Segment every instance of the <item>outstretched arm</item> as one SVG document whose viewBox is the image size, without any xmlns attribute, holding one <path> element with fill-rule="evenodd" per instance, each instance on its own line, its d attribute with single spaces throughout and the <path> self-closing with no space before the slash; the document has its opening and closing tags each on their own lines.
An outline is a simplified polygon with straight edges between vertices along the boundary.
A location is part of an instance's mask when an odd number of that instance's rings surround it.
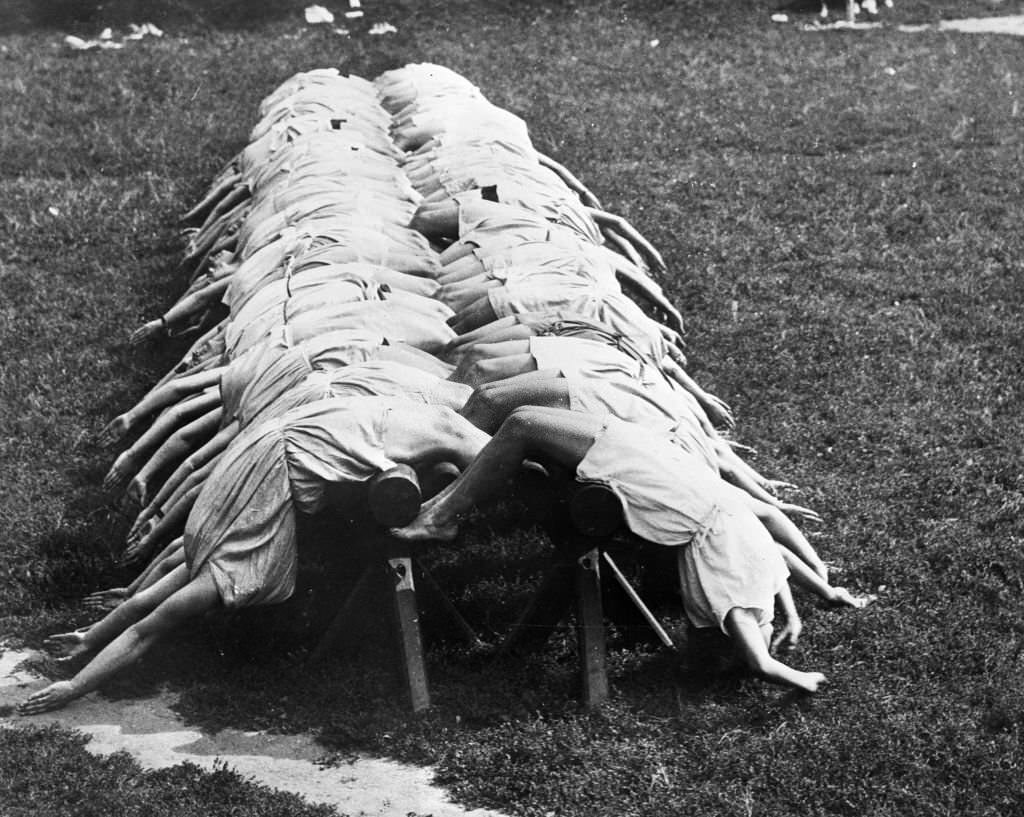
<svg viewBox="0 0 1024 817">
<path fill-rule="evenodd" d="M 83 607 L 92 610 L 114 610 L 123 602 L 137 593 L 147 588 L 165 576 L 184 561 L 183 538 L 179 537 L 170 544 L 126 587 L 112 588 L 91 593 L 83 598 Z M 181 558 L 175 558 L 179 553 Z"/>
<path fill-rule="evenodd" d="M 771 641 L 771 650 L 779 650 L 783 652 L 790 652 L 796 647 L 803 627 L 795 605 L 789 585 L 787 580 L 776 595 L 776 606 L 781 611 L 783 619 L 783 625 L 774 635 Z"/>
<path fill-rule="evenodd" d="M 742 608 L 734 608 L 727 613 L 724 623 L 740 654 L 751 671 L 768 681 L 779 684 L 790 685 L 807 692 L 815 692 L 827 681 L 823 673 L 798 671 L 772 657 L 755 616 L 752 611 Z"/>
<path fill-rule="evenodd" d="M 162 414 L 155 423 L 127 449 L 118 456 L 104 480 L 104 488 L 117 488 L 127 482 L 143 456 L 157 448 L 182 425 L 198 416 L 215 408 L 220 402 L 219 388 L 210 387 L 200 394 L 185 400 Z"/>
<path fill-rule="evenodd" d="M 241 172 L 235 172 L 221 174 L 207 193 L 192 209 L 180 217 L 181 223 L 196 223 L 200 218 L 205 218 L 209 211 L 219 203 L 242 179 Z"/>
<path fill-rule="evenodd" d="M 152 612 L 126 628 L 70 680 L 57 682 L 30 696 L 19 708 L 21 715 L 31 715 L 63 707 L 68 703 L 94 690 L 147 652 L 158 639 L 185 621 L 215 608 L 219 603 L 219 593 L 208 569 L 194 579 L 188 581 L 186 565 L 182 565 L 149 590 L 177 587 Z"/>
<path fill-rule="evenodd" d="M 818 574 L 811 570 L 807 564 L 786 548 L 780 546 L 780 550 L 790 570 L 791 578 L 793 582 L 822 599 L 831 606 L 858 609 L 865 607 L 877 598 L 872 595 L 853 596 L 846 588 L 832 586 Z"/>
<path fill-rule="evenodd" d="M 824 581 L 828 581 L 827 567 L 808 540 L 794 523 L 778 508 L 756 499 L 738 488 L 723 482 L 722 487 L 738 501 L 743 503 L 753 512 L 775 540 L 797 556 Z"/>
<path fill-rule="evenodd" d="M 129 484 L 126 495 L 142 507 L 149 502 L 149 483 L 159 474 L 178 462 L 196 449 L 216 432 L 221 420 L 223 408 L 219 406 L 180 428 L 166 440 L 138 471 Z"/>
<path fill-rule="evenodd" d="M 722 400 L 706 391 L 695 382 L 682 367 L 677 364 L 670 356 L 661 360 L 661 365 L 667 374 L 695 398 L 710 420 L 717 426 L 731 428 L 735 426 L 735 421 L 730 407 Z"/>
<path fill-rule="evenodd" d="M 168 505 L 166 514 L 160 517 L 151 525 L 140 531 L 138 538 L 130 541 L 121 558 L 121 564 L 129 564 L 148 555 L 156 544 L 180 532 L 184 527 L 190 512 L 202 489 L 202 482 L 198 481 L 179 497 L 172 497 Z M 202 469 L 191 476 L 198 480 L 200 476 L 207 469 Z M 189 479 L 179 489 L 189 484 Z M 212 462 L 208 468 L 212 470 Z"/>
<path fill-rule="evenodd" d="M 665 317 L 665 323 L 669 328 L 678 333 L 683 333 L 683 320 L 681 314 L 667 298 L 662 289 L 641 267 L 628 261 L 617 254 L 605 248 L 601 248 L 614 266 L 618 278 L 636 291 L 656 309 L 661 311 Z"/>
<path fill-rule="evenodd" d="M 131 528 L 133 533 L 162 507 L 168 504 L 169 499 L 183 482 L 218 456 L 239 433 L 239 422 L 235 420 L 225 426 L 211 439 L 195 452 L 187 457 L 164 482 L 159 490 L 139 516 Z"/>
<path fill-rule="evenodd" d="M 597 197 L 570 171 L 562 164 L 542 153 L 536 152 L 538 162 L 544 167 L 555 173 L 571 190 L 577 194 L 585 205 L 599 210 L 603 209 Z"/>
<path fill-rule="evenodd" d="M 821 522 L 821 517 L 817 512 L 805 507 L 782 501 L 767 490 L 766 480 L 738 456 L 727 442 L 720 438 L 713 443 L 717 455 L 720 473 L 724 479 L 745 491 L 756 499 L 773 506 L 785 513 L 799 516 L 810 521 Z"/>
<path fill-rule="evenodd" d="M 620 216 L 592 207 L 586 207 L 587 212 L 601 228 L 605 229 L 610 226 L 628 240 L 652 261 L 653 266 L 660 271 L 667 271 L 667 267 L 661 255 L 648 240 L 641 235 L 629 222 Z"/>
<path fill-rule="evenodd" d="M 201 313 L 220 299 L 227 289 L 232 279 L 227 277 L 215 281 L 181 299 L 158 319 L 151 320 L 134 331 L 129 340 L 130 345 L 137 345 L 164 332 L 169 332 L 180 323 Z"/>
<path fill-rule="evenodd" d="M 154 388 L 141 399 L 134 407 L 115 418 L 100 433 L 98 442 L 107 443 L 118 440 L 128 432 L 141 420 L 193 393 L 199 392 L 208 387 L 219 384 L 221 374 L 225 367 L 221 366 L 193 374 L 184 375 L 170 380 Z"/>
</svg>

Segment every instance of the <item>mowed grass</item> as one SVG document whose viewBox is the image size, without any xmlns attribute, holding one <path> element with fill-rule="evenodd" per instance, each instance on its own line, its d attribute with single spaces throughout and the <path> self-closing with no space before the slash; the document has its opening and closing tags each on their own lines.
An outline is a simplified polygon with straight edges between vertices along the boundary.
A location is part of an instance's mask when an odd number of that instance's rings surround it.
<svg viewBox="0 0 1024 817">
<path fill-rule="evenodd" d="M 827 517 L 809 532 L 844 584 L 880 598 L 862 613 L 827 612 L 800 596 L 806 627 L 794 664 L 827 672 L 831 685 L 815 699 L 801 699 L 729 672 L 722 644 L 691 645 L 682 659 L 612 641 L 613 702 L 591 714 L 578 708 L 572 640 L 566 631 L 522 662 L 493 663 L 440 644 L 431 653 L 434 710 L 420 718 L 408 716 L 387 662 L 371 654 L 308 668 L 295 660 L 319 629 L 328 599 L 198 624 L 110 686 L 108 694 L 135 695 L 166 679 L 182 692 L 182 711 L 197 724 L 314 731 L 341 757 L 359 747 L 432 763 L 462 802 L 528 815 L 875 815 L 1014 814 L 1022 805 L 1024 581 L 1021 398 L 1024 268 L 1021 180 L 1024 58 L 1017 38 L 894 32 L 809 32 L 768 22 L 769 6 L 748 2 L 371 3 L 348 39 L 302 25 L 301 4 L 111 3 L 95 14 L 53 3 L 46 17 L 11 3 L 12 33 L 0 38 L 0 395 L 0 631 L 28 638 L 88 621 L 75 600 L 83 593 L 130 577 L 113 566 L 130 518 L 98 486 L 116 451 L 96 447 L 93 434 L 146 390 L 184 352 L 184 343 L 129 350 L 127 334 L 182 291 L 175 220 L 246 138 L 260 99 L 297 70 L 332 65 L 367 77 L 412 60 L 439 61 L 467 75 L 494 101 L 526 118 L 537 145 L 578 173 L 610 209 L 630 218 L 664 253 L 672 273 L 664 284 L 686 315 L 693 375 L 737 408 L 739 440 L 758 449 L 757 467 L 803 486 L 796 498 Z M 475 519 L 459 547 L 436 554 L 437 573 L 488 636 L 505 629 L 537 576 L 541 540 L 505 510 Z M 168 32 L 115 52 L 71 53 L 59 38 L 148 19 Z M 899 2 L 885 20 L 912 22 L 1020 9 L 1004 2 Z M 64 752 L 96 791 L 109 784 L 67 737 L 32 734 L 0 757 Z M 379 20 L 395 24 L 398 34 L 370 37 L 365 28 Z"/>
</svg>

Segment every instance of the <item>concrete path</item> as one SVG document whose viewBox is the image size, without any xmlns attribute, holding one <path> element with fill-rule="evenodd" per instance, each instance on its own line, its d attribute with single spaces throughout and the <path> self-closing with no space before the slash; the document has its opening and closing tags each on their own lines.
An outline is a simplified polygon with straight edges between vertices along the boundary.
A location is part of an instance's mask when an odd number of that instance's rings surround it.
<svg viewBox="0 0 1024 817">
<path fill-rule="evenodd" d="M 481 810 L 467 811 L 451 803 L 442 790 L 431 785 L 433 770 L 365 756 L 337 767 L 323 768 L 315 763 L 325 752 L 309 736 L 223 730 L 213 736 L 184 725 L 172 709 L 175 697 L 166 692 L 151 698 L 111 702 L 93 693 L 59 711 L 26 718 L 15 715 L 0 718 L 0 728 L 16 728 L 20 725 L 56 723 L 92 735 L 86 749 L 99 755 L 126 750 L 145 768 L 162 768 L 188 761 L 209 770 L 220 760 L 245 777 L 279 790 L 296 793 L 311 802 L 332 804 L 343 814 L 371 817 L 407 817 L 410 813 L 438 817 L 503 817 L 497 812 Z M 8 649 L 0 643 L 0 707 L 15 705 L 48 682 L 18 667 L 35 653 Z"/>
</svg>

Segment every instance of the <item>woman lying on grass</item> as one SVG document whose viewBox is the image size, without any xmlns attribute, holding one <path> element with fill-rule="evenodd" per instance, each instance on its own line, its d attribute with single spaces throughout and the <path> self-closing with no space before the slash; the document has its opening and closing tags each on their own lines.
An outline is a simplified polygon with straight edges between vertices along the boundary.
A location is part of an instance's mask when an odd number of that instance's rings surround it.
<svg viewBox="0 0 1024 817">
<path fill-rule="evenodd" d="M 189 619 L 215 609 L 272 604 L 286 600 L 293 592 L 296 572 L 295 513 L 315 513 L 337 497 L 330 486 L 337 483 L 356 487 L 400 463 L 419 468 L 446 461 L 465 468 L 489 438 L 450 409 L 393 398 L 363 397 L 317 401 L 247 430 L 223 456 L 187 521 L 184 538 L 185 561 L 148 588 L 131 597 L 90 628 L 50 638 L 49 645 L 70 660 L 99 651 L 72 679 L 54 683 L 30 696 L 18 710 L 26 716 L 58 708 L 96 688 L 144 654 L 161 637 Z"/>
<path fill-rule="evenodd" d="M 749 669 L 767 680 L 815 693 L 826 680 L 822 673 L 797 671 L 771 656 L 769 646 L 791 649 L 801 628 L 789 589 L 787 563 L 775 542 L 736 489 L 724 483 L 703 460 L 670 443 L 665 436 L 619 420 L 553 408 L 526 407 L 514 410 L 482 452 L 457 480 L 425 504 L 412 524 L 391 530 L 394 535 L 411 540 L 450 540 L 456 536 L 460 518 L 481 500 L 496 494 L 527 457 L 547 460 L 575 470 L 577 479 L 605 484 L 619 497 L 628 529 L 646 541 L 678 548 L 678 563 L 685 612 L 696 628 L 719 627 L 732 638 Z M 772 617 L 777 601 L 786 621 L 772 642 Z M 867 603 L 844 592 L 841 604 L 858 607 Z"/>
</svg>

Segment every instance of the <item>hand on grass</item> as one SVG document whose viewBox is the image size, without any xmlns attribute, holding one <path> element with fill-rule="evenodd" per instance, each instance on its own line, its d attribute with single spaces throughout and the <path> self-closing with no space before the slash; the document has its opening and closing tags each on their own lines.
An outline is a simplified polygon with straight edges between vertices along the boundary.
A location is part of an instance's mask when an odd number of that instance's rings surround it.
<svg viewBox="0 0 1024 817">
<path fill-rule="evenodd" d="M 125 587 L 119 587 L 95 592 L 87 595 L 82 600 L 83 606 L 87 609 L 106 612 L 114 609 L 129 596 L 129 590 Z"/>
<path fill-rule="evenodd" d="M 735 428 L 736 422 L 731 407 L 725 402 L 711 393 L 705 393 L 702 405 L 712 424 L 717 427 L 731 429 Z"/>
<path fill-rule="evenodd" d="M 789 490 L 795 490 L 799 487 L 794 484 L 780 480 L 766 479 L 761 485 L 770 493 L 774 495 L 778 495 L 780 491 Z"/>
<path fill-rule="evenodd" d="M 856 596 L 851 593 L 845 588 L 841 587 L 833 588 L 832 597 L 828 600 L 831 607 L 849 607 L 855 609 L 862 609 L 877 600 L 877 595 L 871 594 L 867 594 Z"/>
<path fill-rule="evenodd" d="M 44 640 L 44 647 L 52 654 L 64 657 L 71 657 L 85 650 L 83 646 L 86 634 L 92 625 L 69 632 L 51 635 Z"/>
<path fill-rule="evenodd" d="M 822 517 L 814 510 L 801 506 L 790 503 L 780 502 L 776 507 L 784 513 L 790 516 L 797 516 L 807 521 L 822 522 Z"/>
<path fill-rule="evenodd" d="M 71 681 L 58 681 L 33 694 L 17 708 L 20 715 L 34 715 L 60 708 L 76 697 L 75 687 Z"/>
<path fill-rule="evenodd" d="M 802 629 L 802 621 L 798 618 L 791 618 L 786 620 L 782 627 L 774 634 L 770 645 L 773 652 L 789 653 L 793 651 L 797 646 Z"/>
</svg>

